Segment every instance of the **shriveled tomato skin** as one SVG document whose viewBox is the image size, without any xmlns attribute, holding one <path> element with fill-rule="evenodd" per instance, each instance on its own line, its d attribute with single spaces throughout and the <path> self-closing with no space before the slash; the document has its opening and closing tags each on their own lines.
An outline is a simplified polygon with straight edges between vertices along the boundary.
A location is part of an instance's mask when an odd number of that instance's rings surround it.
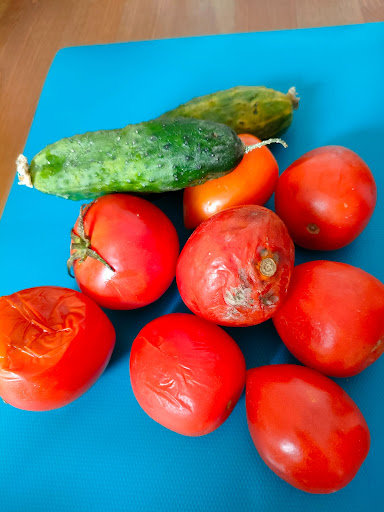
<svg viewBox="0 0 384 512">
<path fill-rule="evenodd" d="M 274 324 L 283 342 L 293 355 L 304 364 L 330 376 L 339 377 L 348 377 L 358 374 L 378 359 L 384 351 L 384 284 L 370 274 L 359 268 L 340 262 L 319 260 L 301 264 L 294 268 L 287 297 L 284 303 L 273 318 Z"/>
<path fill-rule="evenodd" d="M 168 288 L 175 277 L 176 264 L 179 253 L 179 242 L 176 230 L 169 218 L 155 205 L 142 198 L 126 194 L 115 194 L 104 195 L 91 203 L 84 216 L 84 230 L 91 242 L 91 248 L 111 266 L 114 271 L 92 257 L 88 257 L 83 261 L 77 259 L 74 263 L 74 274 L 81 290 L 101 306 L 106 308 L 127 310 L 139 308 L 156 301 Z M 78 234 L 78 221 L 74 231 Z"/>
<path fill-rule="evenodd" d="M 359 408 L 344 390 L 332 380 L 311 369 L 295 365 L 282 364 L 265 366 L 247 371 L 246 390 L 246 407 L 248 426 L 254 444 L 263 461 L 281 478 L 293 486 L 309 493 L 324 494 L 335 492 L 348 485 L 355 476 L 368 454 L 370 446 L 370 433 L 366 422 Z"/>
<path fill-rule="evenodd" d="M 170 430 L 186 436 L 199 436 L 208 434 L 218 428 L 229 416 L 236 404 L 244 388 L 246 367 L 244 357 L 236 342 L 223 330 L 215 325 L 191 314 L 175 313 L 163 316 L 149 322 L 139 333 L 133 343 L 130 358 L 130 375 L 133 392 L 142 409 L 154 420 Z"/>
<path fill-rule="evenodd" d="M 177 264 L 176 277 L 180 294 L 187 307 L 197 315 L 224 326 L 248 326 L 260 323 L 270 318 L 278 308 L 286 295 L 294 262 L 294 246 L 285 226 L 275 213 L 264 207 L 256 205 L 245 205 L 231 208 L 218 213 L 200 225 L 193 233 L 183 248 Z"/>
<path fill-rule="evenodd" d="M 59 287 L 42 286 L 23 290 L 8 296 L 0 297 L 0 395 L 4 401 L 17 408 L 33 411 L 43 411 L 59 408 L 75 400 L 88 390 L 102 374 L 110 359 L 115 344 L 115 332 L 112 324 L 103 311 L 90 299 L 81 293 L 73 290 Z"/>
<path fill-rule="evenodd" d="M 373 213 L 376 204 L 377 190 L 373 175 L 367 164 L 353 150 L 340 146 L 325 146 L 309 151 L 291 164 L 281 175 L 277 183 L 275 194 L 275 211 L 285 223 L 294 242 L 303 248 L 318 250 L 333 250 L 341 248 L 354 241 L 367 225 Z"/>
</svg>

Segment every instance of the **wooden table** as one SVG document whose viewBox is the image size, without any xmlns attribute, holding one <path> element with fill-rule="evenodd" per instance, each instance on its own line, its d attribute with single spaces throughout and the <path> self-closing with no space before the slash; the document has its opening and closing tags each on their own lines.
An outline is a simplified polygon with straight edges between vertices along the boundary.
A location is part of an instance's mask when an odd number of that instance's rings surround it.
<svg viewBox="0 0 384 512">
<path fill-rule="evenodd" d="M 380 21 L 384 21 L 384 0 L 155 0 L 0 0 L 0 215 L 15 173 L 15 159 L 22 150 L 25 143 L 45 77 L 56 52 L 62 47 L 88 44 L 197 35 L 283 29 L 315 26 L 338 25 Z"/>
</svg>

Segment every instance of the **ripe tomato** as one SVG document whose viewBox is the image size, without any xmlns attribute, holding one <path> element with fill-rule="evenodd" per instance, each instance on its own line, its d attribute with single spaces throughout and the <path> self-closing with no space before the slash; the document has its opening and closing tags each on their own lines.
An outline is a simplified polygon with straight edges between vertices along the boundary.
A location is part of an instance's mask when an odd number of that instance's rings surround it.
<svg viewBox="0 0 384 512">
<path fill-rule="evenodd" d="M 274 324 L 284 343 L 294 356 L 304 364 L 330 376 L 345 377 L 356 375 L 379 358 L 384 351 L 384 284 L 371 275 L 360 269 L 343 263 L 327 261 L 314 261 L 295 266 L 286 300 L 273 318 Z"/>
<path fill-rule="evenodd" d="M 368 454 L 370 445 L 370 434 L 365 419 L 355 403 L 343 389 L 330 379 L 313 370 L 295 365 L 282 364 L 265 366 L 247 371 L 246 390 L 246 408 L 249 430 L 257 451 L 265 463 L 281 478 L 293 486 L 309 493 L 331 493 L 345 487 L 354 477 Z"/>
<path fill-rule="evenodd" d="M 72 260 L 76 249 L 76 259 L 74 263 L 74 273 L 80 289 L 103 307 L 114 309 L 135 309 L 154 302 L 167 290 L 175 276 L 176 263 L 179 252 L 179 242 L 175 228 L 166 215 L 157 207 L 144 199 L 125 194 L 109 194 L 96 199 L 84 212 L 84 231 L 78 219 L 72 237 Z M 96 258 L 101 257 L 104 263 Z"/>
<path fill-rule="evenodd" d="M 273 193 L 278 179 L 278 164 L 268 147 L 264 146 L 245 154 L 240 164 L 230 173 L 220 178 L 212 180 L 198 186 L 186 188 L 183 195 L 184 218 L 185 226 L 189 229 L 195 228 L 202 222 L 221 210 L 234 206 L 248 204 L 257 204 L 262 205 L 267 202 Z M 239 138 L 248 146 L 261 142 L 258 138 L 249 134 L 241 134 Z"/>
<path fill-rule="evenodd" d="M 11 295 L 0 297 L 0 396 L 8 403 L 17 408 L 34 411 L 50 410 L 64 406 L 78 398 L 90 388 L 100 376 L 108 363 L 114 347 L 115 339 L 114 328 L 106 315 L 91 299 L 76 291 L 64 288 L 43 286 L 20 291 Z"/>
<path fill-rule="evenodd" d="M 272 316 L 285 298 L 294 262 L 294 246 L 282 221 L 271 211 L 261 206 L 250 205 L 234 207 L 218 213 L 200 225 L 191 236 L 185 245 L 178 260 L 176 276 L 181 297 L 187 306 L 196 314 L 221 325 L 232 326 L 245 326 L 254 325 L 266 320 Z"/>
<path fill-rule="evenodd" d="M 294 242 L 304 248 L 320 250 L 340 249 L 350 243 L 363 231 L 372 215 L 376 202 L 376 186 L 372 173 L 364 161 L 355 152 L 340 146 L 324 146 L 306 153 L 287 168 L 279 178 L 275 194 L 275 211 L 285 223 Z"/>
<path fill-rule="evenodd" d="M 130 375 L 133 392 L 139 404 L 152 419 L 171 430 L 187 436 L 199 436 L 207 434 L 219 427 L 229 416 L 236 404 L 244 388 L 246 370 L 244 356 L 236 343 L 224 330 L 213 324 L 190 314 L 175 313 L 166 315 L 151 321 L 141 330 L 132 345 L 130 360 Z"/>
</svg>

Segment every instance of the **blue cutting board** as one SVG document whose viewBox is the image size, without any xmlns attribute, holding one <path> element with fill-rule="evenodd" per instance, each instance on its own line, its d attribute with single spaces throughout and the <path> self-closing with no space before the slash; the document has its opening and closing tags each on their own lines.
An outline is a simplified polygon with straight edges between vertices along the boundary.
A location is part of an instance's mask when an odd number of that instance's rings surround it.
<svg viewBox="0 0 384 512">
<path fill-rule="evenodd" d="M 244 394 L 227 422 L 215 432 L 200 438 L 187 438 L 167 430 L 148 418 L 133 398 L 129 377 L 129 351 L 135 335 L 152 318 L 169 312 L 186 311 L 174 284 L 156 304 L 134 312 L 108 312 L 117 330 L 117 345 L 109 367 L 93 388 L 77 401 L 61 409 L 45 413 L 24 412 L 0 403 L 0 512 L 227 511 L 301 512 L 334 511 L 382 511 L 382 465 L 384 457 L 384 357 L 357 377 L 339 381 L 360 407 L 369 425 L 372 437 L 371 451 L 356 478 L 348 487 L 332 495 L 310 495 L 286 485 L 265 466 L 254 448 L 246 424 Z M 321 145 L 342 144 L 357 152 L 370 165 L 378 185 L 378 204 L 369 226 L 355 242 L 342 250 L 326 253 L 297 250 L 297 263 L 323 258 L 357 265 L 384 281 L 383 254 L 384 247 L 382 191 L 384 187 L 383 144 L 384 23 L 367 25 L 140 42 L 62 49 L 56 56 L 47 77 L 25 149 L 28 160 L 47 144 L 72 134 L 104 128 L 114 128 L 153 118 L 195 96 L 237 85 L 264 85 L 285 91 L 294 84 L 302 99 L 290 130 L 284 136 L 290 148 L 273 147 L 282 171 L 303 153 Z M 14 184 L 0 224 L 1 295 L 37 285 L 77 286 L 66 274 L 70 230 L 78 214 L 79 203 L 68 201 Z M 248 368 L 276 362 L 295 362 L 281 343 L 270 321 L 251 328 L 227 329 L 243 350 Z M 182 226 L 181 193 L 155 200 L 176 225 L 182 242 L 190 235 Z"/>
</svg>

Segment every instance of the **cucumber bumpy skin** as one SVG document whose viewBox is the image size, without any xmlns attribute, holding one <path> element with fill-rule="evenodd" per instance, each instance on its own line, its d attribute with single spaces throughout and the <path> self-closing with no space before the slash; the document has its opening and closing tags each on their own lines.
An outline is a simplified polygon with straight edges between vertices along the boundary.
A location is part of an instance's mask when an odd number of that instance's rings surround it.
<svg viewBox="0 0 384 512">
<path fill-rule="evenodd" d="M 295 88 L 291 87 L 287 94 L 262 86 L 239 86 L 229 89 L 194 98 L 188 102 L 164 114 L 161 118 L 170 117 L 190 117 L 218 122 L 229 126 L 237 133 L 250 133 L 263 140 L 276 136 L 287 130 L 293 120 L 293 110 L 298 108 L 299 101 Z"/>
<path fill-rule="evenodd" d="M 208 180 L 225 175 L 238 165 L 245 153 L 245 146 L 230 127 L 213 122 L 182 118 L 184 119 L 160 119 L 133 125 L 129 125 L 122 129 L 91 132 L 62 139 L 46 147 L 32 159 L 29 169 L 25 157 L 19 156 L 18 163 L 19 183 L 34 187 L 40 191 L 73 200 L 89 199 L 113 192 L 160 192 L 176 190 L 202 183 Z"/>
</svg>

